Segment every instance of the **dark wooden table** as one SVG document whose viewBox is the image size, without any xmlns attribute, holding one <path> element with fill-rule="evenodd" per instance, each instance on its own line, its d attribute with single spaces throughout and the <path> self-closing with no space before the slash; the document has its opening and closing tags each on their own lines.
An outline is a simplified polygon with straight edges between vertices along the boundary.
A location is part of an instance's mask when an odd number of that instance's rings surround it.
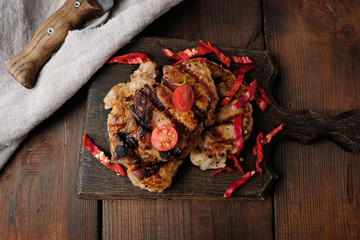
<svg viewBox="0 0 360 240">
<path fill-rule="evenodd" d="M 348 153 L 330 141 L 321 141 L 307 146 L 288 141 L 278 142 L 273 149 L 273 167 L 280 177 L 265 200 L 236 201 L 174 200 L 86 200 L 74 198 L 86 98 L 88 84 L 55 113 L 55 114 L 32 131 L 0 174 L 0 239 L 302 239 L 360 239 L 360 153 Z M 185 0 L 146 28 L 140 35 L 167 37 L 191 40 L 204 39 L 216 45 L 249 49 L 268 50 L 274 59 L 279 71 L 277 84 L 273 90 L 279 104 L 287 109 L 294 111 L 309 109 L 331 117 L 351 109 L 360 109 L 360 1 L 271 0 L 273 1 L 247 0 L 224 1 L 220 0 Z"/>
</svg>

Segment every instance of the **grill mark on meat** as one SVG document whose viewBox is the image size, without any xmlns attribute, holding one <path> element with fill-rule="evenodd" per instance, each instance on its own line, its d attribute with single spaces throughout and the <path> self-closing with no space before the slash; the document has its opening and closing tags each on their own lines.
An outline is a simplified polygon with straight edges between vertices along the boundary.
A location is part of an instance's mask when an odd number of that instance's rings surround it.
<svg viewBox="0 0 360 240">
<path fill-rule="evenodd" d="M 174 84 L 173 85 L 173 81 L 168 78 L 169 77 L 163 76 L 162 79 L 163 84 L 173 91 L 175 90 L 177 86 Z"/>
<path fill-rule="evenodd" d="M 208 103 L 206 107 L 202 112 L 205 116 L 211 108 L 211 104 L 215 99 L 215 95 L 216 91 L 214 92 L 210 90 L 212 90 L 208 82 L 199 74 L 199 71 L 195 71 L 192 67 L 193 65 L 189 63 L 183 62 L 183 63 L 179 65 L 182 69 L 194 79 L 195 79 L 196 82 L 202 85 L 205 90 L 207 91 L 209 99 Z"/>
<path fill-rule="evenodd" d="M 166 90 L 164 85 L 160 85 L 156 90 L 158 91 L 156 93 L 163 99 L 163 103 L 167 106 L 172 106 L 173 104 L 172 94 L 168 94 L 170 93 Z"/>
<path fill-rule="evenodd" d="M 218 96 L 221 99 L 225 98 L 232 87 L 236 80 L 236 76 L 232 74 L 232 72 L 211 61 L 207 61 L 206 64 L 210 70 L 211 71 L 211 75 L 216 85 Z M 249 88 L 244 85 L 244 81 L 243 83 L 238 91 L 234 97 L 235 98 L 242 97 L 248 89 Z"/>
<path fill-rule="evenodd" d="M 167 160 L 170 156 L 170 151 L 159 151 L 159 153 L 160 157 Z"/>
<path fill-rule="evenodd" d="M 180 148 L 179 147 L 175 147 L 170 150 L 171 151 L 171 155 L 174 157 L 179 157 L 180 156 L 182 152 Z"/>
<path fill-rule="evenodd" d="M 197 129 L 192 130 L 188 129 L 184 124 L 177 120 L 170 112 L 171 111 L 165 110 L 164 113 L 166 117 L 168 117 L 175 126 L 176 130 L 179 131 L 179 130 L 183 132 L 184 133 L 177 133 L 180 134 L 188 134 L 192 135 L 196 132 L 195 130 Z"/>
<path fill-rule="evenodd" d="M 165 108 L 165 107 L 158 98 L 154 92 L 149 86 L 145 85 L 145 87 L 140 91 L 148 97 L 153 105 L 159 110 L 163 112 L 166 117 L 170 119 L 171 122 L 175 125 L 176 129 L 183 131 L 183 132 L 192 134 L 195 129 L 193 131 L 187 128 L 184 124 L 177 120 L 177 118 L 172 115 L 169 110 Z M 161 96 L 165 99 L 167 105 L 169 105 L 173 104 L 172 100 L 172 96 L 165 91 L 160 91 Z M 194 112 L 194 120 L 195 118 L 198 124 L 202 122 L 204 118 L 200 115 Z M 155 90 L 157 90 L 163 86 L 158 86 L 160 87 Z M 134 115 L 135 119 L 137 118 Z"/>
<path fill-rule="evenodd" d="M 201 123 L 204 121 L 205 117 L 203 115 L 199 114 L 195 111 L 194 112 L 194 117 L 199 125 Z"/>
<path fill-rule="evenodd" d="M 149 131 L 153 130 L 152 129 L 150 123 L 151 118 L 153 109 L 152 105 L 148 105 L 148 100 L 145 94 L 140 91 L 135 95 L 133 104 L 131 105 L 130 110 L 131 115 L 135 118 L 136 122 L 145 129 Z"/>
<path fill-rule="evenodd" d="M 136 81 L 131 86 L 131 97 L 118 98 L 116 101 L 119 105 L 113 106 L 113 114 L 120 114 L 112 119 L 108 120 L 109 134 L 112 132 L 111 139 L 111 150 L 112 156 L 116 158 L 116 146 L 122 145 L 126 146 L 127 156 L 119 160 L 127 169 L 129 178 L 134 185 L 150 191 L 160 192 L 169 187 L 176 171 L 182 161 L 189 153 L 199 143 L 202 131 L 208 119 L 214 119 L 215 106 L 218 100 L 211 74 L 207 66 L 196 60 L 191 60 L 191 70 L 186 70 L 179 66 L 177 67 L 168 66 L 163 75 L 170 79 L 163 78 L 161 83 L 145 82 L 141 79 L 141 74 L 138 79 L 131 77 L 132 81 Z M 179 135 L 178 143 L 175 147 L 167 152 L 160 153 L 151 146 L 150 139 L 151 131 L 156 126 L 165 124 L 174 126 Z M 192 111 L 183 112 L 175 108 L 172 98 L 172 93 L 178 85 L 184 81 L 185 74 L 188 74 L 188 81 L 196 92 L 197 104 L 194 104 Z M 110 121 L 117 122 L 117 118 L 122 120 L 123 125 L 112 126 Z M 164 96 L 160 95 L 159 89 L 162 89 Z M 128 95 L 124 91 L 122 95 Z M 123 91 L 119 87 L 118 91 Z M 116 133 L 120 131 L 125 133 Z"/>
<path fill-rule="evenodd" d="M 202 115 L 206 117 L 210 114 L 210 118 L 205 118 L 203 122 L 205 126 L 210 126 L 213 122 L 211 115 L 214 110 L 214 106 L 216 106 L 219 99 L 215 85 L 213 81 L 208 81 L 209 78 L 211 78 L 211 72 L 208 72 L 209 69 L 206 66 L 205 68 L 200 65 L 200 62 L 194 61 L 189 62 L 184 62 L 178 66 L 186 71 L 189 76 L 199 85 L 198 89 L 200 90 L 200 94 L 197 94 L 197 98 L 195 103 L 200 103 L 200 107 L 196 108 L 201 111 L 195 111 L 198 115 Z"/>
<path fill-rule="evenodd" d="M 207 112 L 207 110 L 204 111 L 200 109 L 200 107 L 194 101 L 194 103 L 191 110 L 197 115 L 195 116 L 194 116 L 199 123 L 203 121 L 206 116 Z M 167 87 L 173 92 L 177 87 L 177 85 L 173 84 L 173 81 L 168 78 L 169 77 L 163 76 L 162 80 L 163 84 Z M 196 95 L 198 99 L 199 99 L 199 95 Z"/>
<path fill-rule="evenodd" d="M 217 142 L 220 142 L 229 141 L 223 137 L 224 135 L 224 133 L 215 126 L 226 125 L 232 125 L 235 123 L 231 122 L 224 122 L 218 125 L 214 126 L 213 126 L 210 128 L 208 130 L 210 134 L 213 138 L 214 140 L 215 138 Z"/>
<path fill-rule="evenodd" d="M 164 68 L 164 75 L 162 79 L 163 84 L 173 91 L 174 91 L 179 84 L 183 83 L 183 80 L 187 74 L 191 78 L 188 78 L 188 82 L 192 85 L 195 93 L 196 98 L 192 110 L 196 113 L 205 117 L 211 108 L 211 103 L 215 100 L 214 95 L 216 95 L 216 92 L 211 92 L 211 86 L 209 86 L 208 78 L 205 74 L 201 74 L 202 72 L 200 68 L 204 66 L 198 66 L 195 60 L 192 60 L 192 64 L 188 63 L 185 67 L 185 63 L 179 65 L 175 67 Z M 207 103 L 206 106 L 201 107 L 198 103 Z"/>
<path fill-rule="evenodd" d="M 170 156 L 171 158 L 171 156 L 175 158 L 180 156 L 182 152 L 180 148 L 179 147 L 175 147 L 173 148 L 168 151 L 159 151 L 159 153 L 160 157 L 167 160 L 167 158 L 168 160 Z"/>
<path fill-rule="evenodd" d="M 137 179 L 142 180 L 145 178 L 148 178 L 156 174 L 157 174 L 161 167 L 168 163 L 166 162 L 149 162 L 143 163 L 145 162 L 142 162 L 135 164 L 136 165 L 134 169 L 132 171 L 133 174 Z"/>
<path fill-rule="evenodd" d="M 170 121 L 174 124 L 176 129 L 181 131 L 184 133 L 178 133 L 181 134 L 192 134 L 190 135 L 196 134 L 196 136 L 198 131 L 199 133 L 199 129 L 202 125 L 197 124 L 196 122 L 196 125 L 192 130 L 188 128 L 185 124 L 178 120 L 178 118 L 171 113 L 169 108 L 165 108 L 163 112 L 166 117 L 170 119 Z M 162 85 L 160 85 L 156 90 L 158 95 L 163 99 L 163 103 L 167 106 L 173 106 L 172 95 L 166 90 L 166 86 Z M 195 119 L 194 114 L 192 111 L 192 116 L 187 117 Z M 190 114 L 187 112 L 183 112 L 184 116 L 186 115 L 184 114 Z M 172 109 L 176 109 L 174 106 Z"/>
<path fill-rule="evenodd" d="M 217 129 L 215 128 L 209 128 L 208 130 L 212 137 L 215 139 L 221 138 L 222 136 L 221 132 L 217 131 Z"/>
<path fill-rule="evenodd" d="M 140 90 L 141 92 L 145 94 L 154 106 L 161 111 L 163 111 L 165 110 L 165 106 L 162 104 L 153 91 L 150 87 L 149 85 L 145 85 L 143 89 Z"/>
<path fill-rule="evenodd" d="M 160 101 L 157 96 L 149 86 L 147 86 L 140 90 L 136 95 L 134 99 L 134 102 L 130 109 L 132 115 L 135 119 L 138 124 L 144 128 L 140 128 L 140 134 L 144 129 L 149 131 L 154 128 L 153 124 L 151 120 L 152 115 L 146 114 L 147 108 L 152 107 L 151 112 L 153 111 L 154 107 L 159 109 L 172 123 L 177 130 L 180 135 L 186 135 L 193 136 L 199 134 L 199 125 L 201 125 L 203 119 L 202 117 L 192 112 L 192 116 L 196 123 L 194 129 L 190 130 L 169 111 Z M 171 156 L 163 158 L 163 159 L 168 160 L 173 159 L 181 154 L 181 150 L 175 148 L 170 154 Z M 172 104 L 172 96 L 167 91 L 163 91 L 163 96 L 165 100 L 165 104 Z M 149 116 L 149 119 L 146 119 L 146 116 Z M 147 100 L 149 101 L 145 101 L 144 98 Z"/>
<path fill-rule="evenodd" d="M 221 82 L 226 82 L 230 85 L 231 85 L 236 81 L 236 77 L 228 70 L 223 68 L 219 65 L 211 61 L 207 61 L 206 63 L 208 67 L 211 71 L 211 75 L 213 78 L 215 83 L 217 84 Z"/>
</svg>

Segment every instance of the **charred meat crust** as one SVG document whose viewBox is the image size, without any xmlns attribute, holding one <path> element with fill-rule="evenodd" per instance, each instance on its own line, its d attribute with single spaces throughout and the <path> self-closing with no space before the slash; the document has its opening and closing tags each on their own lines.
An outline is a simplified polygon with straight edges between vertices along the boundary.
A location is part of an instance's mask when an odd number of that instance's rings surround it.
<svg viewBox="0 0 360 240">
<path fill-rule="evenodd" d="M 172 91 L 176 89 L 179 84 L 182 84 L 186 75 L 188 76 L 187 81 L 192 87 L 194 91 L 196 98 L 192 110 L 196 114 L 195 118 L 200 122 L 204 122 L 206 127 L 213 113 L 214 107 L 217 103 L 218 99 L 216 90 L 215 85 L 213 81 L 209 81 L 211 78 L 211 73 L 208 67 L 204 64 L 197 60 L 189 60 L 191 61 L 186 61 L 176 66 L 166 66 L 163 68 L 164 74 L 162 78 L 162 84 L 168 88 Z"/>
<path fill-rule="evenodd" d="M 249 102 L 246 103 L 240 108 L 232 112 L 231 105 L 243 96 L 248 89 L 248 87 L 243 84 L 241 84 L 240 88 L 232 99 L 232 101 L 226 106 L 218 105 L 216 108 L 214 121 L 210 123 L 202 134 L 202 137 L 197 148 L 190 153 L 190 158 L 193 164 L 200 167 L 201 170 L 212 169 L 217 169 L 226 166 L 226 155 L 230 153 L 235 154 L 237 150 L 236 145 L 234 129 L 234 119 L 237 115 L 242 114 L 243 141 L 245 142 L 249 137 L 251 133 L 253 123 L 252 116 L 252 108 Z M 236 77 L 230 71 L 211 61 L 207 61 L 206 64 L 211 71 L 211 75 L 216 84 L 216 90 L 220 100 L 226 97 L 236 80 Z"/>
<path fill-rule="evenodd" d="M 216 106 L 219 99 L 210 69 L 198 60 L 185 61 L 181 66 L 169 66 L 162 68 L 168 70 L 163 72 L 162 82 L 155 85 L 155 78 L 153 72 L 153 66 L 141 65 L 131 77 L 131 82 L 113 89 L 107 100 L 111 103 L 113 110 L 109 115 L 108 125 L 113 157 L 112 161 L 123 164 L 127 169 L 129 179 L 135 186 L 155 192 L 161 192 L 171 185 L 172 180 L 183 159 L 197 146 L 201 138 L 201 134 L 209 119 L 214 119 Z M 179 137 L 178 142 L 174 148 L 168 151 L 160 152 L 151 146 L 151 130 L 160 125 L 172 125 L 178 132 Z M 183 83 L 185 75 L 188 75 L 188 83 L 192 86 L 196 96 L 194 105 L 191 111 L 181 111 L 175 107 L 172 98 L 173 92 L 179 84 Z M 119 93 L 123 98 L 115 98 Z M 121 100 L 126 98 L 126 104 Z"/>
<path fill-rule="evenodd" d="M 131 170 L 133 174 L 137 179 L 142 180 L 145 178 L 148 178 L 152 176 L 157 174 L 160 168 L 166 164 L 168 163 L 166 162 L 142 162 L 138 163 L 133 165 L 135 165 L 132 170 Z"/>
<path fill-rule="evenodd" d="M 133 149 L 137 147 L 138 147 L 138 143 L 136 139 L 134 137 L 130 137 L 130 135 L 125 132 L 117 132 L 116 135 L 117 139 L 121 142 L 121 146 L 125 146 Z"/>
<path fill-rule="evenodd" d="M 147 103 L 149 103 L 147 98 L 146 95 L 140 91 L 134 96 L 134 101 L 130 108 L 130 112 L 131 114 L 135 119 L 138 124 L 146 129 L 146 130 L 151 131 L 152 129 L 150 123 L 152 115 L 152 110 L 153 110 L 152 106 Z"/>
<path fill-rule="evenodd" d="M 174 105 L 172 98 L 172 94 L 171 90 L 164 85 L 161 84 L 155 89 L 158 100 L 165 106 L 165 110 L 163 111 L 166 117 L 169 118 L 174 125 L 177 130 L 179 130 L 185 134 L 197 135 L 201 133 L 202 128 L 202 124 L 198 124 L 198 122 L 195 117 L 194 112 L 190 111 L 185 112 L 177 109 Z M 175 115 L 177 114 L 184 118 L 180 122 L 180 118 Z"/>
<path fill-rule="evenodd" d="M 207 61 L 206 64 L 210 70 L 211 71 L 211 75 L 216 85 L 216 88 L 218 96 L 221 99 L 225 98 L 228 92 L 229 92 L 236 80 L 236 78 L 234 74 L 230 71 L 211 61 Z M 236 98 L 240 96 L 244 95 L 248 88 L 242 84 L 239 90 L 235 96 L 234 97 Z"/>
<path fill-rule="evenodd" d="M 126 162 L 125 165 L 127 168 L 128 177 L 134 185 L 139 187 L 142 189 L 146 189 L 151 192 L 156 192 L 161 193 L 165 189 L 171 186 L 172 180 L 178 168 L 182 163 L 182 160 L 178 160 L 176 161 L 172 161 L 168 162 L 160 167 L 154 174 L 149 177 L 143 176 L 145 177 L 141 180 L 135 177 L 135 176 L 131 169 L 132 166 L 129 166 Z M 138 171 L 134 173 L 137 174 L 138 172 L 138 177 L 142 177 L 143 173 Z"/>
<path fill-rule="evenodd" d="M 153 91 L 149 85 L 145 85 L 143 89 L 140 90 L 141 92 L 145 94 L 155 107 L 161 111 L 163 111 L 165 110 L 165 106 L 162 104 Z"/>
<path fill-rule="evenodd" d="M 206 111 L 201 110 L 197 104 L 195 102 L 191 110 L 194 112 L 194 117 L 198 122 L 199 123 L 204 121 L 205 120 L 207 111 L 205 110 Z M 172 91 L 174 91 L 175 90 L 177 86 L 172 83 L 174 82 L 170 80 L 167 76 L 163 76 L 162 80 L 163 84 L 167 87 Z"/>
<path fill-rule="evenodd" d="M 182 151 L 179 147 L 175 147 L 170 150 L 168 151 L 159 151 L 160 157 L 164 158 L 162 159 L 167 159 L 171 156 L 176 157 L 174 158 L 181 156 L 182 152 Z"/>
<path fill-rule="evenodd" d="M 197 114 L 189 112 L 188 114 L 192 115 L 192 117 L 197 123 L 195 128 L 190 130 L 181 122 L 169 111 L 170 107 L 166 108 L 163 104 L 169 105 L 173 105 L 172 98 L 172 93 L 167 90 L 162 84 L 156 90 L 152 90 L 149 86 L 146 86 L 138 92 L 136 94 L 134 98 L 134 103 L 131 105 L 130 110 L 131 115 L 135 118 L 137 124 L 138 124 L 148 131 L 152 131 L 151 121 L 152 113 L 155 107 L 159 110 L 163 112 L 166 117 L 174 124 L 175 128 L 185 134 L 198 134 L 199 130 L 199 124 L 201 119 Z M 161 94 L 164 104 L 158 98 L 156 94 Z"/>
</svg>

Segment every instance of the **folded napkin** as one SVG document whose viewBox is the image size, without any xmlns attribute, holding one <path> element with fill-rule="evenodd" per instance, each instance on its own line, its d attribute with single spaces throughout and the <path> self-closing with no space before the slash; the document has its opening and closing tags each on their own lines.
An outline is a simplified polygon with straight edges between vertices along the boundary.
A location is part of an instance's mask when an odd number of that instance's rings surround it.
<svg viewBox="0 0 360 240">
<path fill-rule="evenodd" d="M 88 23 L 83 29 L 69 32 L 64 43 L 58 51 L 44 66 L 40 72 L 35 87 L 31 89 L 26 89 L 10 76 L 5 69 L 6 61 L 23 49 L 31 39 L 37 27 L 63 4 L 65 0 L 58 1 L 38 0 L 1 0 L 0 5 L 0 33 L 0 117 L 0 170 L 14 152 L 21 142 L 32 129 L 52 114 L 82 87 L 91 77 L 107 60 L 149 24 L 182 0 L 128 0 L 114 1 L 114 6 L 109 13 Z"/>
</svg>

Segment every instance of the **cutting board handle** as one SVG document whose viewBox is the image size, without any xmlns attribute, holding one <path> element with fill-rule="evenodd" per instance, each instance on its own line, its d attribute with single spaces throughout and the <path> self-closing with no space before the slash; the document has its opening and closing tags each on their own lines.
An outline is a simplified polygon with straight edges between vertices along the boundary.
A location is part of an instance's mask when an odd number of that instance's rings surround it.
<svg viewBox="0 0 360 240">
<path fill-rule="evenodd" d="M 327 117 L 313 111 L 307 110 L 294 113 L 283 109 L 278 109 L 275 119 L 284 123 L 284 130 L 281 134 L 283 138 L 294 140 L 302 144 L 309 144 L 317 140 L 326 139 L 333 141 L 345 150 L 351 152 L 360 152 L 360 110 L 352 110 L 333 117 Z"/>
<path fill-rule="evenodd" d="M 27 88 L 32 88 L 35 84 L 39 72 L 42 67 L 59 47 L 64 41 L 69 30 L 73 29 L 77 26 L 84 20 L 91 16 L 102 14 L 102 8 L 97 4 L 95 0 L 83 0 L 79 1 L 71 0 L 67 0 L 61 8 L 59 9 L 44 22 L 42 24 L 36 31 L 33 37 L 27 46 L 19 53 L 8 61 L 6 65 L 6 70 L 20 83 Z"/>
</svg>

